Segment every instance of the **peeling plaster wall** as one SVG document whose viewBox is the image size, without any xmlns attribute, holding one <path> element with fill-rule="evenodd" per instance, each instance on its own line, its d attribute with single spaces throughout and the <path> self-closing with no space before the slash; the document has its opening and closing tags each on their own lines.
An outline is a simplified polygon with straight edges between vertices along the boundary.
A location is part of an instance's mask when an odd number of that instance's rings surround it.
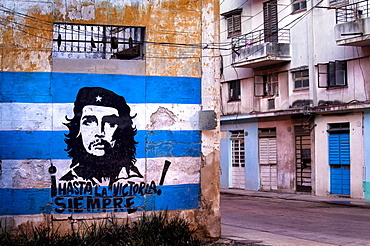
<svg viewBox="0 0 370 246">
<path fill-rule="evenodd" d="M 40 1 L 23 1 L 16 4 L 12 1 L 7 2 L 4 9 L 0 13 L 0 17 L 4 19 L 5 26 L 0 26 L 0 32 L 2 33 L 0 50 L 2 58 L 1 71 L 51 71 L 51 65 L 52 31 L 54 22 L 69 23 L 94 24 L 102 25 L 106 24 L 124 26 L 146 26 L 146 59 L 147 75 L 156 75 L 196 77 L 201 77 L 201 21 L 202 10 L 201 1 L 188 0 L 162 1 L 104 1 L 100 0 L 92 1 L 82 1 L 68 0 L 66 1 L 53 1 L 48 2 Z M 188 44 L 194 45 L 163 45 L 163 43 Z M 17 13 L 26 14 L 26 17 Z M 8 12 L 8 10 L 17 12 Z"/>
<path fill-rule="evenodd" d="M 219 120 L 219 54 L 217 50 L 203 49 L 202 43 L 219 43 L 219 1 L 177 0 L 146 1 L 142 0 L 88 1 L 70 0 L 56 1 L 5 1 L 0 9 L 0 16 L 3 20 L 0 29 L 1 132 L 0 191 L 3 205 L 0 211 L 0 219 L 12 227 L 31 223 L 61 225 L 62 231 L 71 227 L 69 218 L 90 222 L 108 217 L 111 211 L 116 212 L 116 218 L 138 217 L 142 205 L 148 210 L 161 210 L 168 209 L 192 221 L 204 236 L 215 238 L 220 236 L 219 188 L 219 127 L 213 130 L 200 131 L 198 112 L 202 110 L 214 110 Z M 138 210 L 134 213 L 127 213 L 129 208 L 113 210 L 99 208 L 94 213 L 77 212 L 70 208 L 68 201 L 61 197 L 58 203 L 53 195 L 53 177 L 60 181 L 70 169 L 71 158 L 67 154 L 64 139 L 68 131 L 65 122 L 74 116 L 73 109 L 78 89 L 88 86 L 98 86 L 124 97 L 131 110 L 131 115 L 136 115 L 132 123 L 137 128 L 136 166 L 143 175 L 143 180 L 132 178 L 139 188 L 133 200 Z M 140 61 L 96 60 L 52 58 L 53 23 L 64 23 L 145 27 L 145 59 Z M 84 200 L 75 200 L 75 208 L 82 208 Z M 63 204 L 67 207 L 56 213 L 59 204 Z M 164 171 L 165 162 L 171 163 L 168 170 Z M 99 192 L 109 191 L 103 184 Z M 57 192 L 64 192 L 57 182 Z M 163 174 L 165 182 L 159 184 Z M 146 185 L 145 189 L 139 187 L 142 184 Z M 51 171 L 55 166 L 57 173 Z"/>
</svg>

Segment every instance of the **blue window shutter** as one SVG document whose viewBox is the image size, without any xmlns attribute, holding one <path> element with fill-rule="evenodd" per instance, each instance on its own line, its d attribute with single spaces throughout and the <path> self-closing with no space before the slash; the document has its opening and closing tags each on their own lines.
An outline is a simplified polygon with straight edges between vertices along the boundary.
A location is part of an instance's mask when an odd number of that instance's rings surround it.
<svg viewBox="0 0 370 246">
<path fill-rule="evenodd" d="M 330 134 L 329 137 L 329 164 L 332 165 L 350 165 L 350 144 L 349 133 L 341 133 L 337 134 Z"/>
</svg>

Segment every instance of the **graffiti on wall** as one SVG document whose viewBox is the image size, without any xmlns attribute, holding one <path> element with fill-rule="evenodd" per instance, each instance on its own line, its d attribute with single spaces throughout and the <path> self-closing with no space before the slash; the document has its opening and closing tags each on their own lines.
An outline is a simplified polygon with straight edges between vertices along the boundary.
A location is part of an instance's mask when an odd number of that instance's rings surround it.
<svg viewBox="0 0 370 246">
<path fill-rule="evenodd" d="M 201 135 L 198 124 L 198 113 L 200 109 L 200 78 L 100 74 L 68 73 L 0 72 L 0 77 L 9 83 L 3 84 L 3 95 L 1 104 L 3 119 L 0 123 L 1 159 L 0 196 L 4 201 L 0 209 L 1 215 L 16 215 L 50 213 L 61 216 L 78 213 L 127 212 L 142 210 L 150 211 L 194 209 L 198 208 L 200 199 Z M 133 148 L 120 151 L 116 149 L 129 138 L 127 130 L 131 127 L 133 131 Z M 93 125 L 104 132 L 104 136 L 93 135 Z M 104 89 L 92 89 L 100 83 Z M 123 121 L 119 117 L 128 116 L 128 121 Z M 67 87 L 64 81 L 72 81 Z M 121 103 L 125 99 L 127 106 Z"/>
<path fill-rule="evenodd" d="M 136 145 L 135 136 L 137 132 L 132 120 L 137 116 L 131 114 L 131 110 L 124 97 L 120 96 L 109 90 L 98 87 L 82 87 L 78 93 L 74 105 L 72 118 L 66 117 L 67 123 L 65 123 L 69 131 L 65 139 L 67 153 L 72 160 L 69 170 L 57 180 L 55 175 L 57 168 L 52 165 L 49 169 L 52 181 L 51 194 L 54 200 L 54 212 L 60 213 L 105 212 L 121 212 L 125 211 L 132 213 L 141 208 L 135 205 L 135 198 L 150 195 L 161 195 L 161 191 L 155 181 L 145 182 L 143 174 L 135 165 Z M 163 170 L 159 185 L 163 184 L 165 176 L 171 162 L 165 161 Z"/>
</svg>

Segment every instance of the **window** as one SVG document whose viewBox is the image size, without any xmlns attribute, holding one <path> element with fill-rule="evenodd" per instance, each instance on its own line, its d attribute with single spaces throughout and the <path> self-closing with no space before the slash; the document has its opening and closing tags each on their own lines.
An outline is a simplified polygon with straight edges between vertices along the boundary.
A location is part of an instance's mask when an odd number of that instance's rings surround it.
<svg viewBox="0 0 370 246">
<path fill-rule="evenodd" d="M 274 96 L 278 95 L 278 74 L 272 74 L 268 75 L 263 75 L 255 76 L 255 96 L 266 96 L 264 97 L 270 96 Z"/>
<path fill-rule="evenodd" d="M 341 131 L 348 131 L 350 130 L 350 126 L 349 122 L 343 122 L 341 123 L 336 123 L 328 124 L 328 130 L 326 130 L 330 132 Z"/>
<path fill-rule="evenodd" d="M 272 99 L 268 99 L 268 109 L 275 109 L 275 100 L 273 97 Z"/>
<path fill-rule="evenodd" d="M 293 0 L 292 5 L 292 13 L 302 10 L 306 10 L 307 6 L 306 4 L 306 0 Z"/>
<path fill-rule="evenodd" d="M 68 58 L 108 59 L 112 58 L 128 60 L 133 59 L 143 59 L 143 49 L 145 28 L 141 27 L 114 26 L 102 25 L 91 25 L 69 24 L 56 23 L 58 24 L 54 24 L 54 34 L 52 53 L 53 57 Z"/>
<path fill-rule="evenodd" d="M 232 154 L 232 166 L 235 167 L 244 167 L 245 165 L 244 143 L 244 131 L 231 131 Z"/>
<path fill-rule="evenodd" d="M 241 15 L 234 15 L 229 17 L 228 16 L 227 20 L 228 38 L 240 35 L 241 33 Z"/>
<path fill-rule="evenodd" d="M 241 35 L 241 15 L 242 9 L 236 9 L 223 14 L 221 15 L 225 17 L 227 24 L 227 33 L 228 33 L 227 37 L 230 38 L 236 36 Z"/>
<path fill-rule="evenodd" d="M 264 23 L 264 41 L 266 42 L 270 42 L 277 43 L 278 41 L 278 17 L 277 0 L 272 0 L 263 3 Z"/>
<path fill-rule="evenodd" d="M 318 87 L 321 88 L 325 88 L 342 87 L 347 86 L 347 66 L 346 61 L 336 61 L 334 62 L 330 62 L 326 64 L 318 64 L 318 80 L 319 84 Z"/>
<path fill-rule="evenodd" d="M 235 81 L 231 81 L 227 84 L 229 84 L 229 101 L 237 101 L 241 99 L 240 81 L 241 80 L 233 80 Z"/>
<path fill-rule="evenodd" d="M 309 70 L 303 70 L 301 71 L 293 72 L 294 86 L 295 89 L 309 88 Z"/>
<path fill-rule="evenodd" d="M 338 7 L 343 6 L 349 4 L 349 1 L 347 0 L 329 0 L 329 6 L 332 7 Z"/>
</svg>

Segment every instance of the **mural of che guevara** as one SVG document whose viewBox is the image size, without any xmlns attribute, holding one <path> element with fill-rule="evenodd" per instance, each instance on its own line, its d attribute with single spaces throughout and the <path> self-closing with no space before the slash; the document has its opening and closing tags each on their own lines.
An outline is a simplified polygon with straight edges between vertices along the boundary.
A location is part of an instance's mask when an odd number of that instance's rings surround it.
<svg viewBox="0 0 370 246">
<path fill-rule="evenodd" d="M 65 123 L 69 130 L 65 140 L 68 154 L 72 159 L 69 172 L 60 178 L 61 181 L 71 181 L 81 179 L 92 182 L 92 184 L 107 184 L 111 186 L 113 183 L 121 179 L 129 179 L 135 177 L 143 177 L 135 165 L 136 161 L 135 155 L 137 143 L 134 138 L 137 132 L 132 120 L 136 115 L 130 116 L 130 108 L 127 104 L 124 97 L 120 96 L 109 90 L 98 87 L 85 87 L 80 89 L 77 95 L 73 110 L 74 114 L 72 120 L 66 116 L 68 123 Z"/>
</svg>

